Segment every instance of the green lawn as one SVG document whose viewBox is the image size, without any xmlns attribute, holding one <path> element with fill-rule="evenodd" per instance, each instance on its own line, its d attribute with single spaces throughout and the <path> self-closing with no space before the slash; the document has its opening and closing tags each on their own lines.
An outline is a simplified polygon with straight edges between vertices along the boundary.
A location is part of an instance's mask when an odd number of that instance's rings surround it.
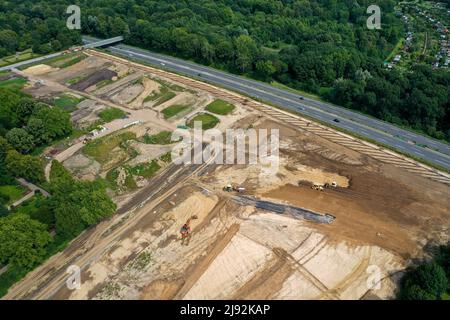
<svg viewBox="0 0 450 320">
<path fill-rule="evenodd" d="M 4 88 L 15 89 L 19 90 L 23 88 L 27 82 L 28 81 L 24 78 L 20 77 L 16 77 L 8 80 L 0 81 L 0 88 Z"/>
<path fill-rule="evenodd" d="M 84 98 L 79 98 L 69 94 L 63 94 L 54 98 L 54 105 L 65 110 L 69 112 L 72 112 L 76 110 L 76 108 L 77 104 L 84 100 Z"/>
<path fill-rule="evenodd" d="M 6 201 L 5 205 L 10 205 L 21 198 L 26 194 L 26 190 L 22 187 L 18 185 L 2 185 L 4 186 L 0 186 L 0 202 L 1 202 L 3 198 L 10 199 Z"/>
<path fill-rule="evenodd" d="M 152 160 L 150 163 L 138 165 L 130 169 L 130 171 L 133 175 L 145 177 L 143 178 L 149 178 L 153 176 L 161 167 L 160 166 L 156 160 Z"/>
<path fill-rule="evenodd" d="M 235 107 L 234 105 L 220 99 L 218 99 L 206 106 L 206 110 L 216 114 L 222 115 L 226 115 L 231 113 L 234 111 Z"/>
<path fill-rule="evenodd" d="M 52 67 L 57 68 L 62 68 L 60 69 L 66 68 L 84 60 L 87 56 L 82 53 L 78 52 L 76 53 L 72 53 L 65 55 L 59 56 L 49 60 L 45 61 L 44 64 L 46 64 Z"/>
<path fill-rule="evenodd" d="M 165 119 L 168 119 L 180 113 L 189 109 L 189 106 L 183 105 L 172 105 L 162 110 L 162 112 L 164 116 Z"/>
<path fill-rule="evenodd" d="M 210 114 L 204 113 L 197 115 L 187 123 L 188 126 L 192 128 L 194 127 L 194 122 L 198 121 L 202 122 L 202 128 L 203 130 L 207 130 L 215 127 L 220 121 L 218 118 Z"/>
<path fill-rule="evenodd" d="M 93 158 L 100 163 L 104 164 L 111 160 L 110 157 L 110 152 L 114 149 L 119 146 L 124 142 L 128 140 L 136 139 L 136 135 L 131 132 L 124 132 L 115 134 L 91 141 L 83 149 L 83 153 Z"/>
<path fill-rule="evenodd" d="M 154 92 L 144 99 L 144 102 L 152 101 L 156 101 L 157 102 L 153 105 L 156 106 L 160 105 L 170 100 L 176 96 L 176 95 L 173 91 L 169 90 L 166 86 L 161 86 L 159 92 Z"/>
<path fill-rule="evenodd" d="M 21 54 L 8 56 L 0 59 L 0 67 L 6 66 L 12 64 L 31 59 L 32 59 L 37 57 L 41 55 L 33 53 L 31 49 L 30 49 L 23 51 Z"/>
<path fill-rule="evenodd" d="M 167 145 L 175 142 L 171 140 L 172 134 L 172 132 L 168 131 L 163 131 L 153 135 L 145 135 L 143 138 L 143 142 L 147 144 Z"/>
<path fill-rule="evenodd" d="M 116 108 L 111 108 L 113 107 L 109 108 L 108 108 L 101 111 L 98 115 L 105 123 L 108 123 L 114 120 L 119 119 L 125 118 L 127 114 L 123 110 Z"/>
</svg>

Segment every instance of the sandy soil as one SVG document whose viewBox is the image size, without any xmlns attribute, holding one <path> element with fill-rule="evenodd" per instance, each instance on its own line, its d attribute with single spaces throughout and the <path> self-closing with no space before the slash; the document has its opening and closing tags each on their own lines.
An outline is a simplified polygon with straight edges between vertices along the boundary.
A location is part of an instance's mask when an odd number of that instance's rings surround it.
<svg viewBox="0 0 450 320">
<path fill-rule="evenodd" d="M 23 72 L 24 72 L 31 75 L 41 75 L 45 74 L 59 70 L 60 69 L 54 68 L 51 67 L 51 66 L 43 64 L 39 64 L 39 65 L 32 66 L 23 70 Z"/>
</svg>

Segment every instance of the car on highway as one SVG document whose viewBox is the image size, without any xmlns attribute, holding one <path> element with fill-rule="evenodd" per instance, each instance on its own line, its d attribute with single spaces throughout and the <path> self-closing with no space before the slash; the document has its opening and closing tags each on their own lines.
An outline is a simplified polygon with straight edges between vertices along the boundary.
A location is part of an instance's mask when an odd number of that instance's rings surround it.
<svg viewBox="0 0 450 320">
<path fill-rule="evenodd" d="M 300 96 L 299 98 L 300 100 L 304 100 L 304 97 Z"/>
<path fill-rule="evenodd" d="M 336 118 L 333 120 L 333 121 L 337 123 L 340 123 L 340 120 Z"/>
</svg>

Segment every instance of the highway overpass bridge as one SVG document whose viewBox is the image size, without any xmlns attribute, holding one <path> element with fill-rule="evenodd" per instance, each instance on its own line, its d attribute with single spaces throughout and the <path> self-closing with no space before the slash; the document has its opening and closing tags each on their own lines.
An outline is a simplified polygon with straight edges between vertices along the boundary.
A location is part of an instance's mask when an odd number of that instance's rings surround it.
<svg viewBox="0 0 450 320">
<path fill-rule="evenodd" d="M 64 54 L 64 52 L 59 52 L 47 55 L 24 61 L 13 64 L 6 66 L 0 68 L 0 72 L 5 71 L 16 69 L 22 66 L 34 64 L 42 62 L 46 60 L 54 58 Z M 83 37 L 83 48 L 90 48 L 88 49 L 103 47 L 111 45 L 116 44 L 124 40 L 124 36 L 118 36 L 112 38 L 101 40 L 97 40 L 95 41 L 91 40 L 87 40 L 86 41 L 87 37 Z"/>
</svg>

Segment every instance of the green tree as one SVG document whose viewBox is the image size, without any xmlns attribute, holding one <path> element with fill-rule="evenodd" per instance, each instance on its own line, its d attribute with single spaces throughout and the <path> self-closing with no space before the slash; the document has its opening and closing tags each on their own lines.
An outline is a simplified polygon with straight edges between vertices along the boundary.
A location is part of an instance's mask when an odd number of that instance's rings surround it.
<svg viewBox="0 0 450 320">
<path fill-rule="evenodd" d="M 5 162 L 7 168 L 11 175 L 24 178 L 29 181 L 39 183 L 44 181 L 45 179 L 43 167 L 43 163 L 41 159 L 28 155 L 23 155 L 14 150 L 8 152 Z"/>
<path fill-rule="evenodd" d="M 2 204 L 0 202 L 0 220 L 3 217 L 7 216 L 9 214 L 9 210 Z"/>
<path fill-rule="evenodd" d="M 72 125 L 70 121 L 70 114 L 67 112 L 58 108 L 54 108 L 39 106 L 35 112 L 30 119 L 40 119 L 45 130 L 45 134 L 43 140 L 51 139 L 52 140 L 66 136 L 72 132 Z"/>
<path fill-rule="evenodd" d="M 6 138 L 11 145 L 17 150 L 23 154 L 28 153 L 34 148 L 34 140 L 33 136 L 28 133 L 25 129 L 19 128 L 13 128 L 6 134 Z"/>
<path fill-rule="evenodd" d="M 0 218 L 0 263 L 7 265 L 14 265 L 27 268 L 31 268 L 42 261 L 46 253 L 46 247 L 52 240 L 51 236 L 46 230 L 46 226 L 38 222 L 23 214 L 13 214 L 6 217 Z"/>
<path fill-rule="evenodd" d="M 400 294 L 400 298 L 406 300 L 427 299 L 439 299 L 446 289 L 448 284 L 446 275 L 444 269 L 438 264 L 434 262 L 421 265 L 412 271 L 407 273 L 402 281 L 402 286 Z"/>
<path fill-rule="evenodd" d="M 276 71 L 276 69 L 271 61 L 267 60 L 261 60 L 257 62 L 255 67 L 256 71 L 260 77 L 261 76 L 264 80 L 267 80 L 271 78 L 272 76 Z"/>
<path fill-rule="evenodd" d="M 236 65 L 238 69 L 242 72 L 244 72 L 251 68 L 255 58 L 258 50 L 255 42 L 250 36 L 246 35 L 241 35 L 235 40 L 236 58 Z"/>
</svg>

